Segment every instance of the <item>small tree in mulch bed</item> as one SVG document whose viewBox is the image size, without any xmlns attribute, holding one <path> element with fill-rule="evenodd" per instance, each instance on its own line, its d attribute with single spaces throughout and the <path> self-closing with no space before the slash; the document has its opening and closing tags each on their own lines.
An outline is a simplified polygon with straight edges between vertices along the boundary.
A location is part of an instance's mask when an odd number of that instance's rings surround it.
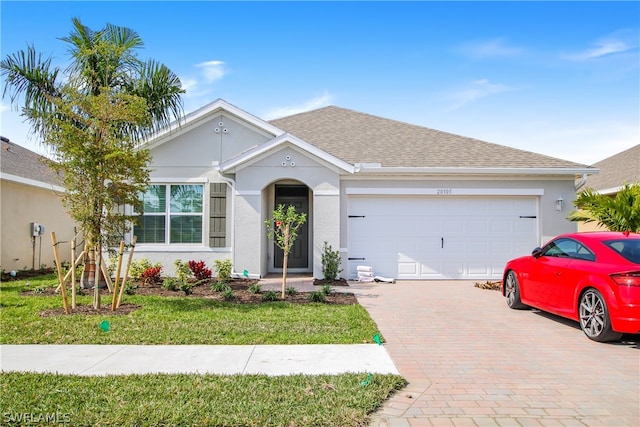
<svg viewBox="0 0 640 427">
<path fill-rule="evenodd" d="M 288 256 L 294 244 L 298 234 L 298 230 L 306 221 L 306 213 L 297 213 L 294 206 L 290 204 L 285 210 L 285 206 L 281 204 L 277 208 L 273 213 L 272 219 L 267 219 L 265 223 L 267 227 L 268 235 L 269 239 L 273 241 L 279 248 L 283 250 L 283 277 L 281 298 L 285 298 L 287 267 Z"/>
</svg>

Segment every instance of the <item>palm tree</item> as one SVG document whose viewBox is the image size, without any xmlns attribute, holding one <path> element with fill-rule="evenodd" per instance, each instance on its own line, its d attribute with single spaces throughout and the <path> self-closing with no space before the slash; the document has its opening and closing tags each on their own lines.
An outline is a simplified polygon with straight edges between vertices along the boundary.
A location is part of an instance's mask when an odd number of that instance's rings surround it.
<svg viewBox="0 0 640 427">
<path fill-rule="evenodd" d="M 51 57 L 46 58 L 32 46 L 8 56 L 0 62 L 0 72 L 6 80 L 3 95 L 9 93 L 12 104 L 23 96 L 22 113 L 30 123 L 34 132 L 42 137 L 43 142 L 47 144 L 47 123 L 55 113 L 60 101 L 69 97 L 69 93 L 92 95 L 98 95 L 107 90 L 115 93 L 131 95 L 145 100 L 150 121 L 136 126 L 126 126 L 123 130 L 127 136 L 137 141 L 167 126 L 174 120 L 182 117 L 183 109 L 181 96 L 184 92 L 179 79 L 170 69 L 154 60 L 141 61 L 134 52 L 144 46 L 142 39 L 136 32 L 128 28 L 108 24 L 101 30 L 95 31 L 83 25 L 77 17 L 72 20 L 73 28 L 69 36 L 60 39 L 70 45 L 69 51 L 72 61 L 65 71 L 51 65 Z"/>
<path fill-rule="evenodd" d="M 574 203 L 577 209 L 569 214 L 568 220 L 580 222 L 594 222 L 603 227 L 611 231 L 633 232 L 635 233 L 640 232 L 640 183 L 628 184 L 627 182 L 614 197 L 597 193 L 592 189 L 588 188 L 579 195 Z"/>
<path fill-rule="evenodd" d="M 98 264 L 103 241 L 115 230 L 124 230 L 128 221 L 135 218 L 118 211 L 118 206 L 129 205 L 140 208 L 139 193 L 145 189 L 149 179 L 149 172 L 146 166 L 150 158 L 148 150 L 141 148 L 142 141 L 182 117 L 183 109 L 181 96 L 184 92 L 177 76 L 164 65 L 153 60 L 143 61 L 138 58 L 136 51 L 144 46 L 140 36 L 131 29 L 108 24 L 103 29 L 95 31 L 83 25 L 78 18 L 73 18 L 70 36 L 60 39 L 68 44 L 71 61 L 67 69 L 53 68 L 50 57 L 46 58 L 32 46 L 5 57 L 0 63 L 0 72 L 5 79 L 3 97 L 9 95 L 13 105 L 22 100 L 21 111 L 33 130 L 50 149 L 55 161 L 50 165 L 60 173 L 66 192 L 63 199 L 71 216 L 77 221 L 84 234 L 86 252 L 93 252 Z"/>
</svg>

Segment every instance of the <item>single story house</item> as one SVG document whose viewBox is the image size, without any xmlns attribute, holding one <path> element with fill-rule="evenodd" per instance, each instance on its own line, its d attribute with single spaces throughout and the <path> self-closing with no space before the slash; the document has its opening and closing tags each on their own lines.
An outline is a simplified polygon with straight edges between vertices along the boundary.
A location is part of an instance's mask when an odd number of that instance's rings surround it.
<svg viewBox="0 0 640 427">
<path fill-rule="evenodd" d="M 599 169 L 599 174 L 589 179 L 588 184 L 580 189 L 590 188 L 599 193 L 615 197 L 619 190 L 626 184 L 640 183 L 640 144 L 595 163 L 593 167 Z M 578 228 L 579 231 L 587 231 L 602 230 L 603 228 L 594 223 L 579 223 Z"/>
<path fill-rule="evenodd" d="M 0 155 L 0 266 L 4 271 L 35 269 L 56 266 L 50 232 L 55 231 L 57 240 L 69 242 L 73 238 L 75 223 L 65 210 L 61 198 L 64 190 L 60 185 L 57 175 L 45 164 L 43 156 L 12 142 L 8 138 L 2 137 Z M 61 261 L 70 261 L 70 244 L 60 245 L 59 253 Z"/>
<path fill-rule="evenodd" d="M 293 205 L 308 217 L 289 257 L 288 271 L 322 277 L 321 259 L 325 242 L 342 255 L 342 277 L 354 279 L 357 265 L 372 266 L 375 274 L 398 279 L 498 279 L 507 260 L 526 253 L 555 235 L 576 230 L 576 224 L 565 220 L 576 193 L 576 178 L 584 179 L 598 170 L 585 165 L 332 106 L 267 122 L 225 101 L 218 100 L 188 115 L 183 122 L 146 143 L 152 152 L 151 185 L 144 197 L 145 210 L 133 232 L 139 237 L 134 256 L 162 262 L 166 274 L 172 271 L 174 260 L 205 260 L 209 266 L 216 259 L 232 259 L 234 274 L 257 278 L 282 271 L 282 256 L 268 238 L 265 224 L 278 204 Z"/>
</svg>

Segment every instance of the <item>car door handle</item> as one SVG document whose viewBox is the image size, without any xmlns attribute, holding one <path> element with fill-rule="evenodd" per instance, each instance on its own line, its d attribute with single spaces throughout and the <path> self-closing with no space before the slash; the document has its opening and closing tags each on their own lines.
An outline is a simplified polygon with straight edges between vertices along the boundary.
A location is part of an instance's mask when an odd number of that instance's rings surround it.
<svg viewBox="0 0 640 427">
<path fill-rule="evenodd" d="M 442 236 L 441 241 L 441 248 L 445 247 L 444 246 L 444 239 Z"/>
</svg>

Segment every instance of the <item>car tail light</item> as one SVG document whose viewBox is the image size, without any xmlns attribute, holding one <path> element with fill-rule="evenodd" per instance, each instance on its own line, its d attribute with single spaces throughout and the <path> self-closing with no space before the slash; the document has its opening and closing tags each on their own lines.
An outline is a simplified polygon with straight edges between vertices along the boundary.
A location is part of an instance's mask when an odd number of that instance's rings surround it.
<svg viewBox="0 0 640 427">
<path fill-rule="evenodd" d="M 618 273 L 610 276 L 616 284 L 624 286 L 635 286 L 640 287 L 640 271 L 636 272 Z"/>
</svg>

